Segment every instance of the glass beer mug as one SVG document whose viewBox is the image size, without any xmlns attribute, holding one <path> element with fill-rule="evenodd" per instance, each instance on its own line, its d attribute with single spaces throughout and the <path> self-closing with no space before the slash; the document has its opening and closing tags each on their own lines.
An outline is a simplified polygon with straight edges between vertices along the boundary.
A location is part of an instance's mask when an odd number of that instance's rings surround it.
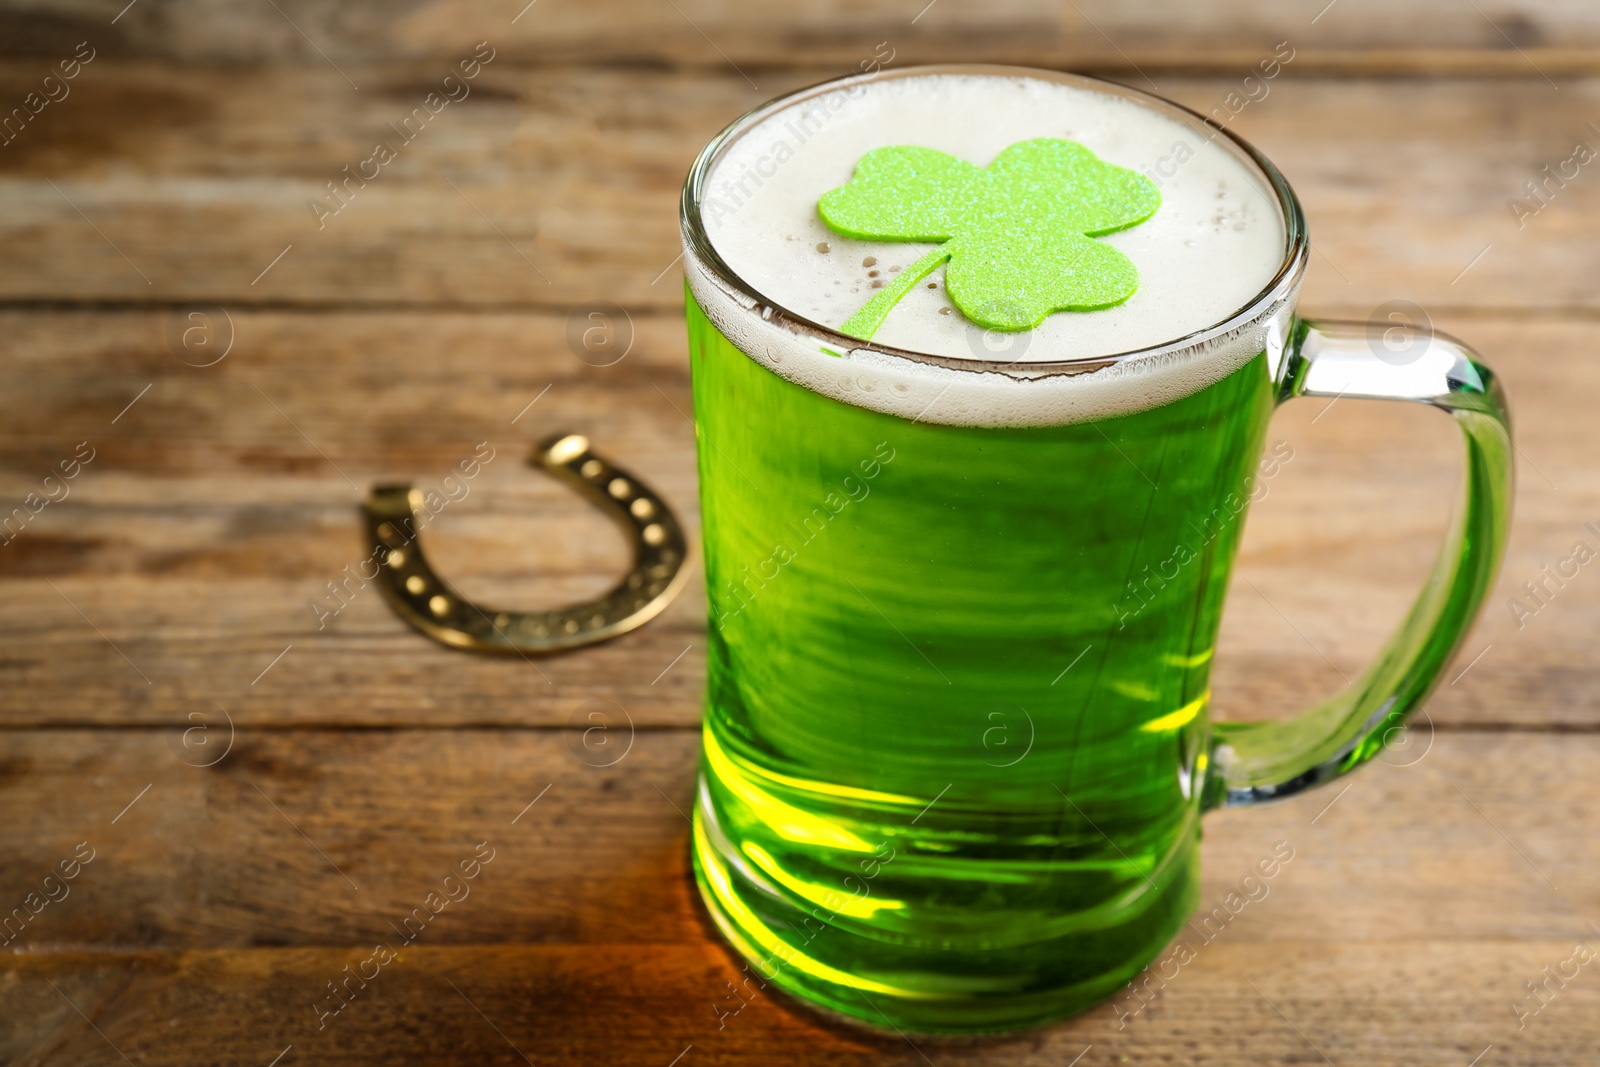
<svg viewBox="0 0 1600 1067">
<path fill-rule="evenodd" d="M 1294 308 L 1310 250 L 1300 205 L 1281 174 L 1251 146 L 1166 100 L 1084 77 L 993 67 L 938 67 L 863 75 L 790 94 L 736 121 L 705 148 L 687 178 L 682 214 L 710 623 L 703 754 L 693 821 L 693 865 L 707 909 L 728 940 L 769 982 L 834 1014 L 914 1033 L 1000 1032 L 1080 1012 L 1127 981 L 1172 939 L 1197 904 L 1200 822 L 1206 810 L 1290 796 L 1343 775 L 1373 756 L 1436 683 L 1490 587 L 1507 533 L 1512 483 L 1510 428 L 1502 389 L 1470 349 L 1439 334 L 1409 331 L 1405 359 L 1392 358 L 1367 325 L 1298 319 Z M 862 340 L 775 299 L 730 264 L 715 215 L 764 211 L 759 191 L 833 135 L 856 148 L 902 141 L 900 128 L 873 129 L 849 110 L 889 83 L 936 76 L 1065 86 L 1157 115 L 1246 171 L 1260 192 L 1253 224 L 1277 226 L 1261 289 L 1165 343 L 1058 359 L 1040 334 L 1021 359 L 922 351 Z M 1302 396 L 1404 400 L 1444 411 L 1457 422 L 1466 444 L 1464 497 L 1426 587 L 1372 666 L 1341 694 L 1282 722 L 1212 722 L 1208 676 L 1227 581 L 1275 407 Z M 765 152 L 731 194 L 719 194 L 718 167 L 755 137 L 788 144 L 793 160 Z M 855 155 L 836 161 L 816 194 L 849 175 Z M 934 274 L 917 282 L 917 299 L 940 299 Z M 813 241 L 771 226 L 771 242 Z M 1190 274 L 1232 268 L 1202 261 Z"/>
</svg>

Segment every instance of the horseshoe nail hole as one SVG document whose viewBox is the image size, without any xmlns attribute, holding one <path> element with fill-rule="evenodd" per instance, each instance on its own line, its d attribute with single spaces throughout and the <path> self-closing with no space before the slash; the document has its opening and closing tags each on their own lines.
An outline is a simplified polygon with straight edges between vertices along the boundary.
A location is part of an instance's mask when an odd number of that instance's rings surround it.
<svg viewBox="0 0 1600 1067">
<path fill-rule="evenodd" d="M 426 581 L 419 575 L 411 575 L 406 580 L 405 584 L 407 591 L 415 595 L 419 595 L 426 589 Z"/>
<path fill-rule="evenodd" d="M 655 513 L 655 507 L 649 499 L 641 497 L 634 500 L 630 506 L 630 510 L 634 517 L 643 520 L 651 518 Z"/>
<path fill-rule="evenodd" d="M 507 614 L 501 613 L 496 616 L 494 622 L 495 629 L 503 630 L 508 626 L 511 620 Z"/>
<path fill-rule="evenodd" d="M 390 566 L 396 568 L 403 566 L 406 560 L 406 554 L 401 550 L 395 549 L 388 552 L 386 559 L 386 563 Z"/>
<path fill-rule="evenodd" d="M 666 538 L 666 531 L 660 524 L 652 523 L 642 531 L 642 537 L 647 544 L 654 546 L 662 544 Z"/>
<path fill-rule="evenodd" d="M 562 625 L 562 630 L 568 634 L 576 634 L 580 628 L 579 622 L 575 619 L 568 618 Z"/>
<path fill-rule="evenodd" d="M 549 636 L 549 628 L 543 624 L 539 624 L 535 626 L 533 631 L 536 636 L 541 638 Z"/>
<path fill-rule="evenodd" d="M 678 555 L 675 550 L 669 548 L 661 551 L 660 558 L 663 564 L 669 567 L 676 563 L 678 559 Z"/>
<path fill-rule="evenodd" d="M 625 499 L 630 495 L 632 487 L 628 481 L 624 478 L 619 477 L 612 480 L 608 486 L 608 490 L 611 496 L 619 500 Z"/>
<path fill-rule="evenodd" d="M 580 469 L 581 474 L 586 477 L 592 479 L 597 477 L 604 472 L 604 466 L 602 462 L 596 459 L 590 459 L 583 464 Z"/>
<path fill-rule="evenodd" d="M 665 585 L 660 581 L 654 581 L 648 586 L 647 591 L 652 597 L 660 594 Z"/>
<path fill-rule="evenodd" d="M 449 610 L 451 605 L 447 597 L 440 595 L 435 595 L 429 601 L 429 609 L 436 616 L 444 616 Z"/>
<path fill-rule="evenodd" d="M 377 529 L 378 536 L 386 541 L 394 536 L 394 528 L 386 522 L 379 525 Z"/>
<path fill-rule="evenodd" d="M 633 608 L 636 610 L 643 608 L 648 602 L 647 598 L 636 598 L 633 602 Z"/>
<path fill-rule="evenodd" d="M 636 589 L 642 584 L 643 578 L 637 571 L 628 575 L 627 582 L 627 586 L 631 589 Z"/>
<path fill-rule="evenodd" d="M 590 441 L 582 435 L 573 434 L 565 437 L 551 445 L 547 452 L 548 457 L 556 463 L 567 463 L 590 449 Z"/>
<path fill-rule="evenodd" d="M 606 620 L 604 615 L 597 613 L 590 618 L 589 623 L 589 627 L 597 629 L 605 625 Z"/>
</svg>

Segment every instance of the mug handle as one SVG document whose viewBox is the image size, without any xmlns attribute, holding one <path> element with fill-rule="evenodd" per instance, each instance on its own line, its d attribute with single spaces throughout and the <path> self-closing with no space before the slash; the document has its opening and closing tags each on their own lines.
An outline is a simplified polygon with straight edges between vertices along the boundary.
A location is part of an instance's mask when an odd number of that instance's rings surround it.
<svg viewBox="0 0 1600 1067">
<path fill-rule="evenodd" d="M 1492 372 L 1465 343 L 1427 329 L 1407 326 L 1381 328 L 1368 323 L 1294 319 L 1287 339 L 1278 402 L 1304 396 L 1408 401 L 1431 405 L 1453 416 L 1465 439 L 1464 497 L 1426 584 L 1406 617 L 1363 676 L 1343 692 L 1286 721 L 1213 724 L 1206 807 L 1242 805 L 1285 798 L 1337 778 L 1374 756 L 1433 688 L 1465 636 L 1497 573 L 1510 523 L 1514 474 L 1511 428 L 1504 390 Z"/>
</svg>

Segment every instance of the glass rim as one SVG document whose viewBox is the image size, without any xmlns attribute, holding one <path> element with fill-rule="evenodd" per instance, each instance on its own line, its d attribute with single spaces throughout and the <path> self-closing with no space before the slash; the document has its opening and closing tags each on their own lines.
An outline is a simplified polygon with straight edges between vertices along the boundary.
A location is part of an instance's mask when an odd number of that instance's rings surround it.
<svg viewBox="0 0 1600 1067">
<path fill-rule="evenodd" d="M 1161 96 L 1095 77 L 1039 68 L 994 64 L 930 64 L 861 73 L 830 79 L 786 93 L 754 108 L 725 127 L 700 152 L 689 170 L 680 199 L 680 222 L 687 252 L 721 285 L 748 299 L 764 320 L 848 351 L 865 350 L 948 369 L 986 373 L 1000 372 L 1028 378 L 1053 375 L 1088 373 L 1126 361 L 1167 355 L 1197 347 L 1255 321 L 1292 293 L 1304 272 L 1310 249 L 1303 210 L 1289 183 L 1267 157 L 1247 141 L 1211 118 Z M 1256 295 L 1221 320 L 1173 340 L 1110 354 L 1053 360 L 1004 362 L 942 355 L 866 341 L 817 322 L 786 307 L 758 291 L 727 264 L 714 247 L 702 219 L 701 206 L 710 172 L 734 142 L 765 119 L 802 101 L 882 79 L 962 74 L 1036 78 L 1118 96 L 1215 132 L 1210 136 L 1254 167 L 1275 193 L 1285 232 L 1284 253 L 1276 272 Z"/>
</svg>

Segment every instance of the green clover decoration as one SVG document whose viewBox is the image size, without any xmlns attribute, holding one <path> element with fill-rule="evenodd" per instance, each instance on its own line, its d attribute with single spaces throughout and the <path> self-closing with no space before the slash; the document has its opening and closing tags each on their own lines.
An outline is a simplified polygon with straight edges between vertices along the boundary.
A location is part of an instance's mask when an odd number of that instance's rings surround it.
<svg viewBox="0 0 1600 1067">
<path fill-rule="evenodd" d="M 873 241 L 941 243 L 898 275 L 842 325 L 841 332 L 867 341 L 878 329 L 891 309 L 934 268 L 948 260 L 944 282 L 950 299 L 971 322 L 990 330 L 1021 331 L 1037 327 L 1051 312 L 1100 310 L 1125 302 L 1138 289 L 1138 270 L 1122 252 L 1093 238 L 1128 228 L 1148 219 L 1160 205 L 1155 185 L 1138 172 L 1102 161 L 1086 146 L 1067 139 L 1041 138 L 1011 144 L 987 167 L 979 167 L 937 150 L 911 145 L 872 149 L 861 158 L 851 181 L 822 195 L 817 208 L 826 225 L 843 236 Z"/>
</svg>

